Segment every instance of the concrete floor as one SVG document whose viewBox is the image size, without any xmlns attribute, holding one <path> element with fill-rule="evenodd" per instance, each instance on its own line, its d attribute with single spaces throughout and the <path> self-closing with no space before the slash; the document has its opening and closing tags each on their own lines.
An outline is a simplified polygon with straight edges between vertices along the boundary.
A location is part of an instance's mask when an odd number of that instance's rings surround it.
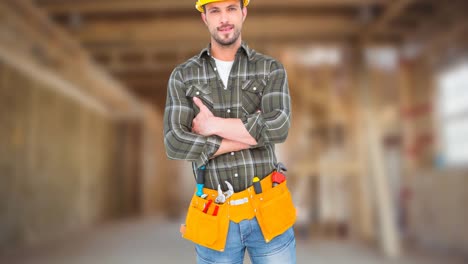
<svg viewBox="0 0 468 264">
<path fill-rule="evenodd" d="M 172 263 L 195 263 L 194 247 L 191 243 L 181 238 L 178 232 L 179 223 L 158 219 L 128 221 L 104 226 L 96 230 L 74 235 L 67 240 L 57 241 L 44 246 L 28 249 L 5 252 L 0 258 L 0 263 L 11 264 L 139 264 Z M 389 260 L 380 255 L 376 250 L 357 243 L 332 241 L 297 240 L 297 255 L 298 263 L 363 264 L 463 264 L 461 260 L 450 259 L 438 256 L 413 253 L 397 260 Z M 246 263 L 250 263 L 246 255 Z"/>
</svg>

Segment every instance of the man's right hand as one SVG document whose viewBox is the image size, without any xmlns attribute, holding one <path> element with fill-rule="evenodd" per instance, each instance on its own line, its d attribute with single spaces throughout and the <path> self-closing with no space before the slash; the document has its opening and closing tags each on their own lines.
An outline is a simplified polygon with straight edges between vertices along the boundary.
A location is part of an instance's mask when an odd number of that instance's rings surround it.
<svg viewBox="0 0 468 264">
<path fill-rule="evenodd" d="M 192 125 L 192 131 L 200 135 L 206 136 L 210 136 L 215 134 L 216 129 L 216 119 L 217 119 L 213 114 L 203 103 L 199 98 L 195 97 L 194 96 L 193 100 L 195 104 L 199 107 L 200 111 L 194 119 L 193 118 Z"/>
<path fill-rule="evenodd" d="M 192 122 L 192 131 L 200 135 L 206 136 L 217 135 L 223 138 L 249 145 L 256 145 L 257 141 L 251 136 L 240 119 L 236 118 L 222 118 L 214 116 L 212 112 L 207 108 L 199 98 L 195 97 L 194 96 L 193 100 L 195 104 L 199 107 L 200 111 L 197 115 Z"/>
</svg>

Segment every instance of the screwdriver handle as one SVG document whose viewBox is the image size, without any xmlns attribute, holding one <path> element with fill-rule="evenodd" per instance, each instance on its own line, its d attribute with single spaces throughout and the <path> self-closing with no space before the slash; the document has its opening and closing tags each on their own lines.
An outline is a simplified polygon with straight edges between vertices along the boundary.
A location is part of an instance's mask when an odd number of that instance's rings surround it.
<svg viewBox="0 0 468 264">
<path fill-rule="evenodd" d="M 206 167 L 205 166 L 201 166 L 201 167 L 197 169 L 196 181 L 197 185 L 197 190 L 196 194 L 199 198 L 200 197 L 203 195 L 204 179 L 205 171 Z"/>
<path fill-rule="evenodd" d="M 262 193 L 262 189 L 261 185 L 260 180 L 258 177 L 254 177 L 253 179 L 253 183 L 254 189 L 256 194 L 258 194 Z"/>
</svg>

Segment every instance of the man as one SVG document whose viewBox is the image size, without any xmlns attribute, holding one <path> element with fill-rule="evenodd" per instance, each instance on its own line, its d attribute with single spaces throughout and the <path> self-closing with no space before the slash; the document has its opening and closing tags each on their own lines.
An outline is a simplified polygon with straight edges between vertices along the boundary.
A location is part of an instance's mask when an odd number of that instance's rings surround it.
<svg viewBox="0 0 468 264">
<path fill-rule="evenodd" d="M 243 42 L 241 36 L 242 25 L 247 15 L 248 0 L 198 0 L 196 7 L 201 13 L 201 17 L 211 35 L 210 45 L 199 54 L 174 69 L 169 80 L 164 122 L 164 128 L 166 152 L 169 158 L 192 161 L 195 173 L 202 173 L 204 188 L 194 195 L 187 216 L 186 225 L 181 231 L 184 237 L 196 242 L 197 263 L 242 263 L 246 248 L 253 263 L 295 263 L 295 239 L 292 227 L 295 220 L 295 210 L 286 184 L 272 185 L 273 174 L 277 165 L 273 144 L 284 142 L 290 126 L 290 98 L 286 73 L 282 65 L 272 58 L 256 52 Z"/>
</svg>

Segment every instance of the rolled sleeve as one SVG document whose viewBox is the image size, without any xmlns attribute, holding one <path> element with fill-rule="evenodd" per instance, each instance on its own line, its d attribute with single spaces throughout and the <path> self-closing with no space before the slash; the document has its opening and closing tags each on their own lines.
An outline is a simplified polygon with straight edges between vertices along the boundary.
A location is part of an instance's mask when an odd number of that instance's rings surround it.
<svg viewBox="0 0 468 264">
<path fill-rule="evenodd" d="M 206 138 L 206 141 L 203 149 L 199 158 L 195 161 L 197 168 L 201 167 L 203 165 L 207 164 L 210 158 L 214 156 L 214 155 L 218 150 L 221 144 L 222 140 L 223 139 L 217 136 L 210 136 Z"/>
<path fill-rule="evenodd" d="M 171 159 L 186 160 L 196 162 L 198 167 L 207 163 L 210 158 L 214 155 L 221 145 L 221 138 L 217 136 L 203 136 L 191 132 L 192 121 L 195 114 L 193 107 L 193 103 L 186 97 L 186 90 L 180 70 L 176 68 L 171 75 L 168 85 L 166 103 L 164 115 L 164 140 L 167 157 Z"/>
<path fill-rule="evenodd" d="M 273 144 L 280 143 L 285 141 L 289 132 L 291 115 L 290 106 L 290 99 L 289 90 L 286 72 L 283 67 L 278 61 L 272 64 L 268 81 L 263 94 L 261 102 L 261 112 L 260 112 L 242 117 L 241 120 L 247 130 L 258 143 L 255 147 L 259 147 L 268 144 Z"/>
</svg>

